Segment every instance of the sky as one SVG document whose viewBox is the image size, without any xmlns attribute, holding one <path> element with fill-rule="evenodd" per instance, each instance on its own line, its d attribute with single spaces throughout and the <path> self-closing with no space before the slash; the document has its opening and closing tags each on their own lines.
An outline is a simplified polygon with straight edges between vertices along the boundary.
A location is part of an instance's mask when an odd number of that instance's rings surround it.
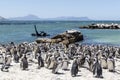
<svg viewBox="0 0 120 80">
<path fill-rule="evenodd" d="M 65 16 L 83 17 L 89 17 L 90 19 L 105 20 L 120 20 L 120 0 L 0 0 L 0 16 L 7 18 L 16 17 L 25 16 L 31 14 L 38 16 L 41 18 L 51 18 Z"/>
</svg>

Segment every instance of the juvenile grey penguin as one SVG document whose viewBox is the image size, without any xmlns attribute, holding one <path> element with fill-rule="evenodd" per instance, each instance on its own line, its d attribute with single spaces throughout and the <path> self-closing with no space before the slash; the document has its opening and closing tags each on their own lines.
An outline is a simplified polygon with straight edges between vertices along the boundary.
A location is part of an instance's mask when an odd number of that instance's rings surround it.
<svg viewBox="0 0 120 80">
<path fill-rule="evenodd" d="M 114 56 L 109 56 L 107 61 L 108 69 L 110 72 L 114 72 L 115 70 L 115 61 L 113 57 Z"/>
<path fill-rule="evenodd" d="M 71 72 L 71 76 L 74 77 L 78 74 L 78 66 L 77 59 L 74 59 L 72 65 Z"/>
<path fill-rule="evenodd" d="M 93 75 L 97 78 L 103 78 L 102 73 L 102 69 L 101 65 L 98 60 L 98 58 L 95 58 L 93 65 Z"/>
</svg>

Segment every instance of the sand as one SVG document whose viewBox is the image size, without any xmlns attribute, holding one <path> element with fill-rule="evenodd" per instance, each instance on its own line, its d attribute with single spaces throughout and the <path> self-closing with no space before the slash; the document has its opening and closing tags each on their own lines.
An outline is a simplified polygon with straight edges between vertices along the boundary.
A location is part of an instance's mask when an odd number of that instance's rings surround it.
<svg viewBox="0 0 120 80">
<path fill-rule="evenodd" d="M 37 64 L 33 63 L 30 63 L 29 66 L 28 70 L 25 71 L 21 70 L 19 64 L 20 66 L 20 63 L 16 63 L 12 62 L 12 64 L 10 65 L 13 65 L 9 68 L 9 72 L 1 72 L 0 70 L 0 80 L 120 80 L 120 58 L 119 61 L 116 61 L 116 72 L 114 73 L 110 72 L 109 73 L 107 69 L 105 69 L 107 70 L 103 69 L 103 77 L 104 77 L 103 79 L 95 78 L 94 78 L 92 73 L 88 70 L 84 68 L 80 68 L 81 71 L 80 71 L 76 77 L 71 77 L 70 71 L 71 65 L 70 63 L 69 68 L 69 70 L 68 71 L 64 71 L 60 69 L 59 72 L 62 74 L 53 74 L 52 75 L 51 70 L 44 68 L 46 67 L 39 69 L 37 69 Z"/>
</svg>

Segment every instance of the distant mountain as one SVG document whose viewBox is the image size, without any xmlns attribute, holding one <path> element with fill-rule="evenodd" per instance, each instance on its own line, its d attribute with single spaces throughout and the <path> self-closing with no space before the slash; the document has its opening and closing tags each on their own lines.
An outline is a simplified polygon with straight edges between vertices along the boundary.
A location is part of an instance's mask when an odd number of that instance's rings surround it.
<svg viewBox="0 0 120 80">
<path fill-rule="evenodd" d="M 75 21 L 73 20 L 80 21 L 87 21 L 92 20 L 87 17 L 63 17 L 49 18 L 39 18 L 38 16 L 32 15 L 28 15 L 26 16 L 21 17 L 9 18 L 11 20 L 57 20 L 70 21 Z"/>
<path fill-rule="evenodd" d="M 11 20 L 39 20 L 41 19 L 37 16 L 33 15 L 28 15 L 26 16 L 21 17 L 9 18 Z"/>
<path fill-rule="evenodd" d="M 7 20 L 7 19 L 1 16 L 0 17 L 0 21 L 2 21 Z"/>
</svg>

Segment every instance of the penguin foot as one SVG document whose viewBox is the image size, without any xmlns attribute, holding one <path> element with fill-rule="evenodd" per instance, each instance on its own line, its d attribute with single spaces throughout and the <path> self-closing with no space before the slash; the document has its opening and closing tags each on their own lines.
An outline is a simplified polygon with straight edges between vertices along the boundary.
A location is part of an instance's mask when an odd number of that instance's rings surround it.
<svg viewBox="0 0 120 80">
<path fill-rule="evenodd" d="M 97 76 L 96 74 L 95 78 L 99 78 L 98 74 Z"/>
<path fill-rule="evenodd" d="M 77 75 L 74 74 L 70 76 L 74 77 Z"/>
<path fill-rule="evenodd" d="M 61 70 L 68 71 L 69 71 L 69 69 L 63 69 Z"/>
<path fill-rule="evenodd" d="M 53 71 L 51 72 L 54 74 L 57 72 Z"/>
<path fill-rule="evenodd" d="M 96 75 L 95 78 L 103 78 L 103 76 Z"/>
<path fill-rule="evenodd" d="M 1 71 L 3 71 L 3 68 L 1 68 Z"/>
<path fill-rule="evenodd" d="M 103 76 L 98 77 L 101 78 L 103 78 Z"/>
<path fill-rule="evenodd" d="M 42 68 L 40 67 L 36 68 L 38 69 Z"/>
<path fill-rule="evenodd" d="M 26 70 L 24 67 L 22 70 Z"/>
<path fill-rule="evenodd" d="M 15 63 L 19 63 L 19 61 L 15 61 Z"/>
<path fill-rule="evenodd" d="M 107 69 L 107 67 L 103 67 L 103 69 Z"/>
<path fill-rule="evenodd" d="M 81 72 L 81 70 L 77 70 L 80 72 Z"/>
<path fill-rule="evenodd" d="M 54 68 L 47 68 L 51 70 L 52 69 Z"/>
<path fill-rule="evenodd" d="M 116 72 L 113 70 L 109 70 L 109 72 Z"/>
<path fill-rule="evenodd" d="M 54 74 L 58 74 L 58 72 L 51 72 Z"/>
<path fill-rule="evenodd" d="M 61 75 L 65 73 L 54 72 L 54 74 L 56 74 Z"/>
<path fill-rule="evenodd" d="M 72 75 L 72 77 L 75 77 L 75 75 Z"/>
<path fill-rule="evenodd" d="M 44 67 L 44 65 L 39 66 L 42 67 Z"/>
</svg>

